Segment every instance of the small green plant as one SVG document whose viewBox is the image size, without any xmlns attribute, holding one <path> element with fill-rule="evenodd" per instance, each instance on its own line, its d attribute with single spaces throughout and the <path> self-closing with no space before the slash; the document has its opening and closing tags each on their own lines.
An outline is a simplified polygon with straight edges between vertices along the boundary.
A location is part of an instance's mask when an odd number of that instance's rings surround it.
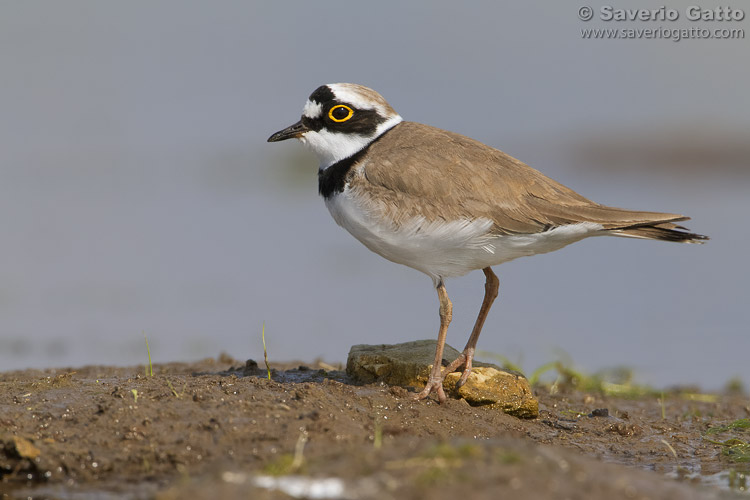
<svg viewBox="0 0 750 500">
<path fill-rule="evenodd" d="M 280 455 L 277 459 L 266 465 L 263 469 L 264 473 L 274 476 L 281 476 L 299 472 L 303 469 L 304 463 L 304 448 L 308 438 L 307 431 L 302 430 L 295 445 L 295 450 L 293 455 L 288 453 Z"/>
<path fill-rule="evenodd" d="M 169 379 L 166 379 L 166 382 L 169 387 L 176 398 L 180 399 L 184 394 L 187 383 L 186 381 L 184 385 L 183 384 L 182 392 L 178 393 Z"/>
<path fill-rule="evenodd" d="M 530 384 L 533 386 L 538 384 L 541 376 L 551 370 L 555 369 L 557 362 L 550 362 L 545 364 L 544 364 L 533 371 L 531 377 L 528 379 Z"/>
<path fill-rule="evenodd" d="M 724 441 L 716 441 L 707 439 L 708 442 L 722 446 L 722 455 L 734 462 L 741 463 L 750 463 L 750 443 L 737 438 L 732 438 Z"/>
<path fill-rule="evenodd" d="M 592 374 L 587 374 L 573 368 L 573 362 L 565 352 L 561 351 L 558 355 L 558 361 L 547 362 L 535 369 L 527 378 L 531 386 L 538 388 L 544 388 L 552 394 L 573 390 L 616 397 L 631 398 L 656 397 L 661 407 L 662 419 L 666 419 L 666 399 L 664 391 L 660 391 L 652 387 L 635 383 L 633 369 L 626 367 L 617 367 Z M 709 394 L 694 392 L 687 390 L 669 391 L 670 397 L 677 397 L 685 400 L 703 403 L 716 403 L 720 397 L 716 394 Z M 478 351 L 477 355 L 498 360 L 502 368 L 524 373 L 520 363 L 514 363 L 504 356 L 499 354 L 486 351 Z M 744 391 L 744 387 L 734 379 L 727 387 L 727 391 L 733 394 Z M 548 375 L 552 374 L 554 378 Z"/>
<path fill-rule="evenodd" d="M 375 449 L 380 449 L 382 446 L 382 441 L 383 433 L 381 421 L 376 417 L 374 427 L 374 434 L 373 445 Z"/>
<path fill-rule="evenodd" d="M 263 473 L 273 476 L 281 476 L 289 474 L 293 471 L 292 465 L 294 462 L 294 455 L 289 453 L 281 455 L 276 459 L 263 467 Z"/>
<path fill-rule="evenodd" d="M 132 389 L 131 392 L 133 395 L 134 399 L 134 403 L 137 403 L 138 396 L 138 392 L 137 389 Z"/>
<path fill-rule="evenodd" d="M 739 419 L 722 426 L 711 427 L 706 431 L 705 435 L 703 439 L 711 443 L 722 447 L 722 455 L 734 462 L 741 463 L 750 463 L 750 442 L 736 437 L 741 433 L 745 433 L 750 431 L 750 419 Z M 730 437 L 722 441 L 709 439 L 705 436 L 729 433 Z"/>
<path fill-rule="evenodd" d="M 533 386 L 546 386 L 551 393 L 555 393 L 561 390 L 570 389 L 575 389 L 587 392 L 595 392 L 609 396 L 617 396 L 637 398 L 649 395 L 658 394 L 655 390 L 647 386 L 638 385 L 633 383 L 633 371 L 626 367 L 617 368 L 591 375 L 588 375 L 574 369 L 568 355 L 563 352 L 558 356 L 566 361 L 554 361 L 543 364 L 534 370 L 528 378 L 529 383 Z M 522 372 L 522 368 L 501 355 L 482 351 L 482 355 L 499 360 L 504 368 Z M 551 383 L 542 383 L 542 377 L 550 372 L 558 374 Z"/>
<path fill-rule="evenodd" d="M 144 330 L 143 333 L 146 346 L 146 347 L 148 359 L 148 364 L 145 368 L 145 374 L 148 378 L 148 376 L 152 376 L 153 378 L 153 371 L 152 360 L 151 358 L 149 344 Z"/>
<path fill-rule="evenodd" d="M 262 339 L 265 365 L 267 370 L 267 374 L 268 380 L 271 380 L 271 370 L 268 361 L 267 351 L 266 347 L 265 336 L 265 322 L 263 322 L 262 327 Z"/>
<path fill-rule="evenodd" d="M 739 419 L 729 423 L 729 424 L 722 426 L 718 426 L 709 428 L 706 432 L 706 434 L 714 434 L 726 432 L 731 431 L 741 431 L 750 430 L 750 419 L 745 418 L 743 419 Z"/>
</svg>

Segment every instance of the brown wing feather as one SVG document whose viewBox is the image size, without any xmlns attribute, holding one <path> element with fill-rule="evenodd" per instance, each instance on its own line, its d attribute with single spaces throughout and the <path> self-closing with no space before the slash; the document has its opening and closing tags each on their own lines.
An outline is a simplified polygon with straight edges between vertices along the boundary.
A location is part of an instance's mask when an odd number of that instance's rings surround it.
<svg viewBox="0 0 750 500">
<path fill-rule="evenodd" d="M 689 219 L 678 214 L 624 210 L 597 204 L 507 154 L 464 136 L 414 122 L 403 122 L 371 146 L 363 171 L 370 188 L 392 206 L 391 215 L 398 224 L 399 219 L 422 215 L 431 220 L 485 217 L 494 221 L 493 232 L 500 234 L 535 233 L 565 224 L 591 222 L 602 224 L 605 229 L 629 231 L 622 236 L 656 237 L 649 233 L 631 234 L 639 228 Z"/>
</svg>

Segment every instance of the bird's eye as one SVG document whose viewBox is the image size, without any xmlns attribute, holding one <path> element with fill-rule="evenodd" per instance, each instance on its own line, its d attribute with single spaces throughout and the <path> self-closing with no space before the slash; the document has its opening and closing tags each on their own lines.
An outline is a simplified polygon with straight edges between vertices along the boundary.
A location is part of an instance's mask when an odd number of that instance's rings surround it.
<svg viewBox="0 0 750 500">
<path fill-rule="evenodd" d="M 331 108 L 328 114 L 328 117 L 335 122 L 344 122 L 350 119 L 353 115 L 353 109 L 345 105 L 336 105 Z"/>
</svg>

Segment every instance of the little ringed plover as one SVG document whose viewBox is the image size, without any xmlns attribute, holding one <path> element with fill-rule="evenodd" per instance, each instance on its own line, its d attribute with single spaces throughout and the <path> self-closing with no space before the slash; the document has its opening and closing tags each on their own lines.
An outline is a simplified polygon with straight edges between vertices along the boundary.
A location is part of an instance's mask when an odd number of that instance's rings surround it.
<svg viewBox="0 0 750 500">
<path fill-rule="evenodd" d="M 417 396 L 418 400 L 435 392 L 440 402 L 446 401 L 442 383 L 446 374 L 463 367 L 459 387 L 470 374 L 478 337 L 498 290 L 499 281 L 490 267 L 521 257 L 553 251 L 588 237 L 604 235 L 692 243 L 709 239 L 674 223 L 690 219 L 678 214 L 625 210 L 595 203 L 503 152 L 462 135 L 402 119 L 378 92 L 357 84 L 339 83 L 320 86 L 307 98 L 300 121 L 270 136 L 269 143 L 296 137 L 319 156 L 319 191 L 335 221 L 371 250 L 392 261 L 419 270 L 431 277 L 439 298 L 440 326 L 434 362 L 425 388 Z M 486 276 L 485 295 L 472 332 L 461 355 L 442 370 L 443 349 L 453 309 L 445 287 L 445 279 L 481 269 Z"/>
</svg>

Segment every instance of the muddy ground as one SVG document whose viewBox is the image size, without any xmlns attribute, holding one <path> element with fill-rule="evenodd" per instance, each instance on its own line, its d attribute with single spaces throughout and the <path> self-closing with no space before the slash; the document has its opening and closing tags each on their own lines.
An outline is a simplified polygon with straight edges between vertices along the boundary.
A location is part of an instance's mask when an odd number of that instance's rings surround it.
<svg viewBox="0 0 750 500">
<path fill-rule="evenodd" d="M 143 367 L 124 368 L 95 366 L 76 369 L 0 373 L 0 491 L 4 498 L 260 498 L 339 498 L 390 499 L 523 498 L 630 499 L 750 498 L 742 488 L 750 465 L 725 456 L 717 442 L 728 436 L 706 434 L 707 428 L 750 417 L 750 399 L 739 394 L 692 398 L 683 393 L 668 393 L 662 403 L 652 395 L 634 399 L 610 397 L 563 387 L 552 395 L 548 387 L 534 388 L 541 405 L 538 419 L 523 420 L 454 399 L 441 406 L 434 401 L 412 401 L 413 390 L 377 385 L 356 386 L 348 381 L 343 371 L 275 364 L 274 380 L 267 380 L 265 370 L 246 369 L 246 364 L 222 355 L 218 360 L 157 365 L 152 376 L 145 376 Z"/>
</svg>

